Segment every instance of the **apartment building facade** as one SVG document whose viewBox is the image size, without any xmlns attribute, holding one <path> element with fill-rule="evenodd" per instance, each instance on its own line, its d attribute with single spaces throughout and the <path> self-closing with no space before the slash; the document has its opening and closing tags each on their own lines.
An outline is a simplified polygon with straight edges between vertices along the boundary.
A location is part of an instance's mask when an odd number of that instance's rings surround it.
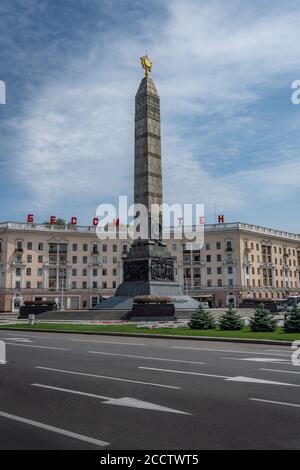
<svg viewBox="0 0 300 470">
<path fill-rule="evenodd" d="M 55 224 L 37 224 L 10 222 L 0 223 L 0 312 L 17 312 L 21 304 L 27 300 L 55 300 L 59 306 L 67 310 L 92 308 L 100 301 L 113 295 L 117 287 L 122 281 L 122 258 L 126 253 L 131 243 L 129 239 L 99 240 L 94 226 L 59 226 Z M 300 293 L 300 235 L 243 223 L 222 223 L 205 226 L 203 246 L 201 250 L 190 251 L 186 241 L 173 238 L 165 240 L 176 263 L 176 276 L 185 293 L 201 300 L 206 300 L 214 307 L 226 306 L 229 302 L 236 306 L 244 299 L 282 299 L 290 295 Z"/>
</svg>

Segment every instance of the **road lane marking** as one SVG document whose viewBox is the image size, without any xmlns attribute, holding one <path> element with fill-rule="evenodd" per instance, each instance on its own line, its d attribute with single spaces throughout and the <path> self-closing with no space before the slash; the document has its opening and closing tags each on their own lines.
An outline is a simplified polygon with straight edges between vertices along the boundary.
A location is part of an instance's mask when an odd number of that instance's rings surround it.
<svg viewBox="0 0 300 470">
<path fill-rule="evenodd" d="M 38 421 L 33 420 L 25 418 L 11 414 L 0 411 L 0 417 L 6 418 L 12 420 L 48 431 L 63 435 L 65 436 L 102 447 L 110 445 L 110 443 L 73 432 L 60 428 L 45 424 Z"/>
<path fill-rule="evenodd" d="M 7 337 L 5 338 L 1 338 L 6 341 L 8 340 L 13 341 L 19 342 L 23 343 L 22 342 L 30 343 L 32 342 L 29 338 L 21 337 L 23 338 L 19 337 Z"/>
<path fill-rule="evenodd" d="M 96 343 L 103 344 L 116 344 L 120 345 L 137 346 L 146 346 L 146 344 L 142 343 L 131 343 L 123 342 L 111 341 L 93 340 L 74 339 L 70 339 L 68 338 L 69 341 L 80 342 Z"/>
<path fill-rule="evenodd" d="M 283 373 L 300 374 L 300 371 L 296 371 L 284 370 L 274 369 L 262 368 L 259 370 L 265 371 L 276 372 Z"/>
<path fill-rule="evenodd" d="M 139 381 L 128 379 L 115 377 L 105 376 L 81 372 L 64 370 L 52 368 L 41 366 L 35 366 L 35 368 L 45 370 L 62 373 L 71 374 L 104 379 L 110 380 L 127 382 L 158 387 L 174 389 L 181 389 L 181 387 L 174 386 L 149 382 Z"/>
<path fill-rule="evenodd" d="M 238 382 L 251 383 L 263 384 L 276 385 L 287 386 L 298 387 L 300 386 L 296 384 L 284 383 L 275 381 L 271 381 L 263 379 L 248 377 L 240 376 L 236 376 L 238 377 L 234 377 L 226 379 L 228 381 Z"/>
<path fill-rule="evenodd" d="M 226 376 L 210 374 L 195 372 L 182 371 L 174 370 L 163 369 L 157 368 L 145 367 L 139 366 L 139 369 L 151 370 L 156 371 L 168 372 L 173 373 L 184 374 L 191 375 L 204 376 L 209 377 L 226 379 L 231 377 Z"/>
<path fill-rule="evenodd" d="M 292 403 L 284 402 L 270 400 L 255 398 L 249 398 L 249 400 L 259 402 L 267 403 L 271 404 L 275 404 L 280 405 L 293 407 L 300 408 L 300 404 L 296 404 Z"/>
<path fill-rule="evenodd" d="M 285 360 L 286 359 L 272 358 L 239 358 L 227 357 L 223 357 L 220 359 L 233 360 L 240 361 L 259 362 L 276 363 L 285 364 L 290 363 Z"/>
<path fill-rule="evenodd" d="M 16 343 L 12 343 L 6 342 L 6 345 L 18 346 L 25 347 L 38 348 L 43 349 L 58 350 L 69 351 L 69 349 L 68 348 L 54 347 L 49 346 L 33 345 L 24 344 Z"/>
<path fill-rule="evenodd" d="M 200 364 L 198 365 L 206 364 L 202 362 L 173 359 L 161 358 L 146 356 L 130 355 L 126 354 L 114 353 L 103 352 L 95 351 L 88 351 L 88 353 L 95 354 L 103 355 L 118 356 L 131 358 L 144 359 L 154 360 L 161 361 L 177 362 L 181 363 Z"/>
<path fill-rule="evenodd" d="M 151 370 L 158 371 L 176 373 L 181 374 L 201 376 L 208 377 L 225 379 L 223 380 L 228 381 L 247 383 L 254 383 L 274 385 L 278 385 L 298 387 L 300 386 L 296 384 L 285 383 L 265 380 L 263 379 L 249 377 L 239 376 L 234 377 L 218 375 L 195 372 L 182 371 L 165 369 L 164 369 L 139 366 L 139 369 Z"/>
<path fill-rule="evenodd" d="M 257 354 L 270 356 L 275 355 L 282 355 L 278 353 L 277 354 L 273 354 L 265 352 L 261 352 L 260 350 L 239 350 L 219 349 L 200 348 L 198 347 L 187 347 L 171 346 L 171 349 L 193 350 L 197 351 L 218 352 L 234 353 L 239 354 Z M 264 350 L 262 351 L 266 351 L 268 350 Z"/>
<path fill-rule="evenodd" d="M 36 387 L 54 390 L 77 395 L 85 396 L 93 398 L 105 400 L 102 404 L 108 404 L 135 408 L 151 410 L 152 411 L 161 411 L 182 414 L 191 415 L 188 413 L 166 407 L 152 403 L 143 401 L 135 398 L 129 397 L 115 398 L 93 394 L 79 391 L 51 386 L 36 383 L 31 385 Z"/>
</svg>

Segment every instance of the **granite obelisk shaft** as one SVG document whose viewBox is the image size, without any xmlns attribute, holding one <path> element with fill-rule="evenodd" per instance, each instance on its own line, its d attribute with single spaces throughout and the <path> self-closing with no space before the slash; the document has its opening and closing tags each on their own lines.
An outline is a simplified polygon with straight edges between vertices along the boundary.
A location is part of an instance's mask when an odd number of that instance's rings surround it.
<svg viewBox="0 0 300 470">
<path fill-rule="evenodd" d="M 148 209 L 148 239 L 155 238 L 161 240 L 162 236 L 161 230 L 162 222 L 162 217 L 160 213 L 159 232 L 156 237 L 151 236 L 150 230 L 151 226 L 151 204 L 157 204 L 161 205 L 163 201 L 162 194 L 162 176 L 161 153 L 160 114 L 160 98 L 152 78 L 148 75 L 143 78 L 138 89 L 135 99 L 135 149 L 134 172 L 134 204 L 143 204 Z"/>
</svg>

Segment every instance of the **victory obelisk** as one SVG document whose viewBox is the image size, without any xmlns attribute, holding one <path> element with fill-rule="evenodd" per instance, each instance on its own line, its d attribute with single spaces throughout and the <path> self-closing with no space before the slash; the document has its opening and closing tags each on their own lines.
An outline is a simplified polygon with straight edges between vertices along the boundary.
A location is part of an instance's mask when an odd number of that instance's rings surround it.
<svg viewBox="0 0 300 470">
<path fill-rule="evenodd" d="M 117 290 L 116 296 L 123 295 L 133 297 L 139 295 L 182 295 L 182 290 L 175 281 L 174 270 L 174 260 L 167 247 L 162 241 L 162 213 L 156 211 L 156 217 L 152 212 L 153 204 L 161 205 L 163 201 L 162 184 L 161 144 L 160 125 L 160 99 L 155 85 L 150 75 L 152 64 L 147 55 L 141 58 L 141 63 L 145 71 L 145 75 L 140 84 L 135 99 L 135 150 L 134 181 L 134 203 L 136 209 L 140 203 L 145 207 L 148 220 L 148 228 L 131 246 L 127 256 L 123 262 L 123 282 Z M 139 218 L 143 224 L 143 217 Z"/>
<path fill-rule="evenodd" d="M 136 237 L 123 261 L 123 281 L 116 290 L 115 296 L 100 303 L 96 308 L 103 310 L 110 310 L 131 311 L 136 296 L 171 296 L 174 300 L 175 310 L 195 309 L 199 303 L 184 295 L 182 289 L 175 280 L 175 261 L 162 239 L 162 218 L 161 209 L 152 210 L 154 205 L 159 208 L 163 202 L 161 147 L 160 114 L 160 98 L 154 82 L 150 76 L 152 64 L 148 56 L 142 56 L 141 64 L 145 71 L 145 75 L 141 81 L 135 99 L 135 141 L 134 164 L 134 200 L 136 219 L 141 224 L 146 217 L 148 221 L 147 230 L 142 230 L 141 235 Z M 145 208 L 144 217 L 140 217 L 139 204 Z"/>
<path fill-rule="evenodd" d="M 162 190 L 161 138 L 160 131 L 160 98 L 154 83 L 150 75 L 152 64 L 146 55 L 141 58 L 141 63 L 145 71 L 145 76 L 142 80 L 137 92 L 135 99 L 135 143 L 134 188 L 134 205 L 142 204 L 147 208 L 148 216 L 148 239 L 156 238 L 161 240 L 162 236 L 162 215 L 160 215 L 159 226 L 155 237 L 151 233 L 151 223 L 154 230 L 155 229 L 151 215 L 151 208 L 153 204 L 157 204 L 161 205 L 163 201 Z"/>
</svg>

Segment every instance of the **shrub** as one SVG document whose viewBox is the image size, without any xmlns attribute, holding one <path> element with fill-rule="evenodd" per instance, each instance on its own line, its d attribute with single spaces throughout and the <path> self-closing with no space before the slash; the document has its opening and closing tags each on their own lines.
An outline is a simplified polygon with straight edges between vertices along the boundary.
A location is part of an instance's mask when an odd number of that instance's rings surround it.
<svg viewBox="0 0 300 470">
<path fill-rule="evenodd" d="M 300 308 L 296 306 L 294 306 L 291 313 L 286 319 L 284 323 L 284 331 L 287 333 L 299 333 L 300 331 Z"/>
<path fill-rule="evenodd" d="M 255 309 L 254 318 L 250 320 L 250 326 L 252 331 L 255 332 L 272 332 L 276 330 L 277 326 L 277 322 L 275 318 L 273 316 L 268 309 L 267 309 L 261 304 Z"/>
<path fill-rule="evenodd" d="M 188 325 L 192 329 L 197 329 L 201 330 L 212 329 L 216 327 L 215 321 L 212 314 L 211 313 L 204 309 L 202 305 L 199 305 L 198 309 L 192 314 L 191 319 Z"/>
<path fill-rule="evenodd" d="M 244 322 L 236 310 L 233 309 L 232 306 L 229 306 L 227 311 L 222 315 L 221 316 L 218 323 L 221 330 L 240 330 L 244 327 Z"/>
</svg>

